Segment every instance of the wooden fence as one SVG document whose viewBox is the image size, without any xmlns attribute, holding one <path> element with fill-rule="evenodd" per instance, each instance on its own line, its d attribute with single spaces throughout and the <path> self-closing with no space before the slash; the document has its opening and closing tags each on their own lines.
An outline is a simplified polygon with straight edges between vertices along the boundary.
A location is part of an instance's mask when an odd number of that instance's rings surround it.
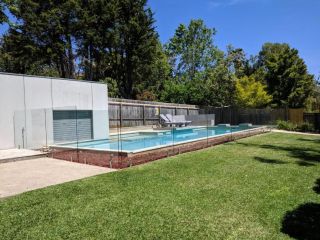
<svg viewBox="0 0 320 240">
<path fill-rule="evenodd" d="M 300 123 L 304 121 L 303 109 L 295 109 L 283 108 L 273 109 L 269 108 L 261 109 L 246 109 L 231 107 L 200 107 L 195 105 L 177 104 L 158 102 L 153 102 L 123 99 L 109 98 L 109 121 L 110 127 L 124 127 L 148 125 L 155 125 L 159 123 L 159 114 L 186 115 L 186 116 L 208 114 L 215 114 L 215 124 L 228 123 L 236 125 L 240 123 L 251 123 L 257 125 L 275 125 L 277 120 L 288 120 L 295 123 Z"/>
<path fill-rule="evenodd" d="M 121 99 L 109 98 L 109 121 L 110 127 L 121 127 L 137 126 L 146 125 L 154 125 L 159 123 L 159 114 L 186 115 L 195 115 L 199 114 L 199 107 L 195 105 L 177 104 L 166 103 L 160 102 L 153 102 L 133 100 Z"/>
<path fill-rule="evenodd" d="M 283 108 L 273 109 L 269 108 L 261 109 L 246 109 L 230 107 L 221 107 L 217 108 L 213 107 L 205 107 L 200 109 L 200 114 L 215 114 L 215 120 L 216 124 L 225 123 L 229 123 L 235 125 L 242 123 L 251 123 L 257 125 L 275 125 L 277 120 L 288 120 L 295 123 L 299 123 L 303 122 L 303 109 L 295 109 Z"/>
<path fill-rule="evenodd" d="M 266 125 L 275 124 L 276 120 L 280 119 L 283 120 L 287 120 L 288 118 L 286 109 L 243 109 L 228 107 L 223 108 L 207 108 L 201 111 L 201 113 L 211 113 L 215 114 L 215 120 L 216 124 L 225 123 L 229 123 L 235 125 L 242 123 L 251 123 L 257 125 Z"/>
</svg>

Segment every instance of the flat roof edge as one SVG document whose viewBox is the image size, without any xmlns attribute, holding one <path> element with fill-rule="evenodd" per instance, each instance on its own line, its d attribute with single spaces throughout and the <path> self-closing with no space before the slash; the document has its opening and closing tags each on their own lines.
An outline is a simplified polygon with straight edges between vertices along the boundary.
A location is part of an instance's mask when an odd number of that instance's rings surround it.
<svg viewBox="0 0 320 240">
<path fill-rule="evenodd" d="M 15 73 L 1 72 L 0 70 L 0 75 L 9 75 L 14 76 L 31 77 L 43 78 L 50 79 L 59 80 L 63 80 L 79 82 L 91 83 L 95 84 L 108 85 L 106 84 L 101 82 L 85 80 L 78 79 L 64 78 L 58 77 L 42 76 L 37 75 L 21 74 Z"/>
</svg>

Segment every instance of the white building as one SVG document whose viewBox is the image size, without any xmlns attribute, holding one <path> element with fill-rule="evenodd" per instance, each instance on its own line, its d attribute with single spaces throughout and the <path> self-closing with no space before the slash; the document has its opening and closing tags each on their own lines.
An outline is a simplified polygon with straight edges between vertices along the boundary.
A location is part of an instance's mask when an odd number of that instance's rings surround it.
<svg viewBox="0 0 320 240">
<path fill-rule="evenodd" d="M 98 139 L 103 139 L 108 137 L 109 133 L 107 85 L 99 83 L 75 80 L 22 75 L 4 73 L 0 73 L 0 149 L 19 148 L 27 148 L 34 149 L 60 142 L 68 142 L 77 140 Z"/>
</svg>

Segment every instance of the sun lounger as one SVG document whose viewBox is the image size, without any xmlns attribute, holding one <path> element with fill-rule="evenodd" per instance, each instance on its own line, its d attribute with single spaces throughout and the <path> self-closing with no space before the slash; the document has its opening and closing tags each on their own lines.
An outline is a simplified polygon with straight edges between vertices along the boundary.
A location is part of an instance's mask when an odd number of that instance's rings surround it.
<svg viewBox="0 0 320 240">
<path fill-rule="evenodd" d="M 174 127 L 172 126 L 178 127 L 180 127 L 185 123 L 183 122 L 174 121 L 171 115 L 171 118 L 169 115 L 169 117 L 163 114 L 160 114 L 160 121 L 161 119 L 160 123 L 161 125 L 166 127 L 167 126 Z"/>
<path fill-rule="evenodd" d="M 163 126 L 172 126 L 173 124 L 164 114 L 160 114 L 160 124 Z"/>
<path fill-rule="evenodd" d="M 175 123 L 179 126 L 184 126 L 182 125 L 186 126 L 192 123 L 190 122 L 192 121 L 186 121 L 185 116 L 186 115 L 177 115 L 173 116 L 170 114 L 166 114 L 166 116 L 169 120 L 170 122 Z"/>
</svg>

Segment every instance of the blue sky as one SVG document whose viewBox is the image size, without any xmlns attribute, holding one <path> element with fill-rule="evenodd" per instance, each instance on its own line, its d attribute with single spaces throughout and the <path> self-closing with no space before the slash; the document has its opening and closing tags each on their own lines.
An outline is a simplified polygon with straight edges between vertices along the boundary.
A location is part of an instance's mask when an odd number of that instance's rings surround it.
<svg viewBox="0 0 320 240">
<path fill-rule="evenodd" d="M 157 30 L 163 43 L 167 42 L 173 35 L 175 30 L 180 23 L 188 24 L 190 20 L 200 18 L 204 20 L 207 26 L 217 30 L 216 43 L 221 49 L 225 50 L 226 45 L 231 44 L 236 47 L 243 48 L 248 55 L 258 53 L 263 43 L 268 42 L 284 42 L 288 43 L 293 47 L 299 50 L 300 55 L 305 61 L 308 66 L 309 72 L 319 77 L 320 71 L 320 0 L 149 0 L 149 4 L 155 14 Z"/>
</svg>

